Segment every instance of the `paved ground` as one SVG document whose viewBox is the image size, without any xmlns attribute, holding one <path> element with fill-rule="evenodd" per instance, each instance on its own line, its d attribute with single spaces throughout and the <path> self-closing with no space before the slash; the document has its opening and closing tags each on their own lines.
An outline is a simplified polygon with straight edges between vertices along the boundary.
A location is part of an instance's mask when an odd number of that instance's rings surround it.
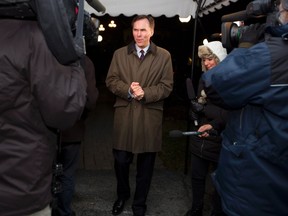
<svg viewBox="0 0 288 216">
<path fill-rule="evenodd" d="M 163 169 L 155 169 L 152 183 L 147 203 L 148 208 L 147 211 L 147 216 L 183 216 L 190 205 L 190 194 L 189 178 L 181 173 L 173 172 Z M 79 216 L 106 216 L 111 215 L 112 204 L 113 204 L 115 198 L 116 184 L 114 173 L 109 170 L 85 171 L 81 170 L 78 174 L 78 181 L 76 189 L 76 195 L 74 201 L 74 208 Z M 133 215 L 131 209 L 131 198 L 127 202 L 126 206 L 122 215 L 124 216 Z M 132 194 L 133 194 L 135 183 L 135 172 L 132 170 L 130 179 Z"/>
<path fill-rule="evenodd" d="M 111 215 L 112 206 L 116 196 L 116 181 L 114 176 L 111 137 L 113 114 L 113 102 L 114 98 L 104 87 L 100 88 L 100 96 L 97 107 L 89 116 L 87 123 L 87 130 L 84 142 L 82 148 L 81 158 L 77 174 L 76 189 L 73 206 L 77 216 L 106 216 Z M 182 216 L 191 207 L 191 189 L 189 172 L 186 176 L 182 171 L 173 171 L 164 167 L 161 160 L 157 158 L 154 174 L 150 191 L 148 196 L 147 207 L 147 216 Z M 132 198 L 135 184 L 135 163 L 131 168 L 130 182 Z M 124 210 L 122 216 L 128 216 L 132 215 L 131 206 L 131 198 L 127 202 Z M 204 216 L 208 216 L 209 212 L 210 206 L 206 206 Z M 208 192 L 207 197 L 208 200 L 210 195 Z M 208 186 L 211 184 L 208 180 Z"/>
</svg>

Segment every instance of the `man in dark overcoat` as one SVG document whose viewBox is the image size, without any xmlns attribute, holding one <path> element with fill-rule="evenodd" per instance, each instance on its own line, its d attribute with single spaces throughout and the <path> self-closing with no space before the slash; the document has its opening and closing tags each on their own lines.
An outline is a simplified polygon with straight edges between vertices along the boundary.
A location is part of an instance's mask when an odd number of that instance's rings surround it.
<svg viewBox="0 0 288 216">
<path fill-rule="evenodd" d="M 109 89 L 116 97 L 116 101 L 114 105 L 115 111 L 114 117 L 113 152 L 115 160 L 115 169 L 117 181 L 117 199 L 113 206 L 112 214 L 116 215 L 120 214 L 123 210 L 125 202 L 130 196 L 129 175 L 129 166 L 132 162 L 134 154 L 137 154 L 137 165 L 136 188 L 134 198 L 132 205 L 133 214 L 139 216 L 145 215 L 146 209 L 146 201 L 152 177 L 156 155 L 157 152 L 161 151 L 162 135 L 162 127 L 163 105 L 164 99 L 168 97 L 172 90 L 173 86 L 173 73 L 171 57 L 168 51 L 155 45 L 150 39 L 153 35 L 154 31 L 154 19 L 149 16 L 141 15 L 134 18 L 132 22 L 132 29 L 134 41 L 127 46 L 121 48 L 115 51 L 108 73 L 106 80 L 106 84 Z"/>
</svg>

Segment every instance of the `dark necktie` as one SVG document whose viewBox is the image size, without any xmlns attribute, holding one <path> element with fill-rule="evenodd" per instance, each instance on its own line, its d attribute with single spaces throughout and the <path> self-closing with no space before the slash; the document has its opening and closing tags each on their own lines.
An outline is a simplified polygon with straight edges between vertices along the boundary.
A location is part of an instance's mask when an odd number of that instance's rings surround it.
<svg viewBox="0 0 288 216">
<path fill-rule="evenodd" d="M 144 50 L 141 50 L 140 53 L 141 53 L 140 58 L 141 62 L 143 60 L 145 55 L 144 54 Z"/>
</svg>

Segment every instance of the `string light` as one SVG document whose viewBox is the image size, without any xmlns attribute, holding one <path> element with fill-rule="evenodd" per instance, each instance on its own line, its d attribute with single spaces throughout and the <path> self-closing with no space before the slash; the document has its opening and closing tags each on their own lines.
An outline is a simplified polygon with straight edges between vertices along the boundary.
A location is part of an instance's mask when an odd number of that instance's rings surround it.
<svg viewBox="0 0 288 216">
<path fill-rule="evenodd" d="M 111 28 L 115 28 L 117 26 L 114 21 L 115 20 L 111 20 L 111 22 L 107 25 Z"/>
<path fill-rule="evenodd" d="M 104 24 L 100 24 L 99 29 L 99 31 L 105 31 L 105 29 L 103 25 Z"/>
</svg>

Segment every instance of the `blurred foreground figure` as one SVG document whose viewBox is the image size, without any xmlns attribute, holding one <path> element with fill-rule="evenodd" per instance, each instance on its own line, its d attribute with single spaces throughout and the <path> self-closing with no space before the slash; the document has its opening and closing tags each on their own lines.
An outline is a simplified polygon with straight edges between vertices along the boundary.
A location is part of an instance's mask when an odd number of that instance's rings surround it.
<svg viewBox="0 0 288 216">
<path fill-rule="evenodd" d="M 238 48 L 234 49 L 220 64 L 203 75 L 208 96 L 214 102 L 231 110 L 226 127 L 223 133 L 223 143 L 218 168 L 214 176 L 214 181 L 222 199 L 224 210 L 229 216 L 259 215 L 264 216 L 284 216 L 288 214 L 287 196 L 288 192 L 288 126 L 287 122 L 288 116 L 288 66 L 287 62 L 288 52 L 288 0 L 282 0 L 277 15 L 279 25 L 266 27 L 265 41 L 259 43 L 263 27 L 256 24 L 247 27 L 240 39 Z"/>
<path fill-rule="evenodd" d="M 1 216 L 39 215 L 51 215 L 49 204 L 52 198 L 51 188 L 52 174 L 52 165 L 56 152 L 56 135 L 51 128 L 64 129 L 72 126 L 80 117 L 86 102 L 86 82 L 84 72 L 78 61 L 68 66 L 61 65 L 51 53 L 47 46 L 45 39 L 36 21 L 0 19 L 0 111 L 0 212 Z"/>
<path fill-rule="evenodd" d="M 80 154 L 81 144 L 84 140 L 85 130 L 85 121 L 88 116 L 88 113 L 95 108 L 98 95 L 98 89 L 96 88 L 95 69 L 93 62 L 86 56 L 83 60 L 85 75 L 87 82 L 87 100 L 86 105 L 81 117 L 72 127 L 65 130 L 61 132 L 61 149 L 59 157 L 59 163 L 63 165 L 63 174 L 59 176 L 59 180 L 62 186 L 62 189 L 60 193 L 56 194 L 56 201 L 57 207 L 53 212 L 53 216 L 72 216 L 76 214 L 71 208 L 72 201 L 75 189 L 75 176 Z"/>
</svg>

